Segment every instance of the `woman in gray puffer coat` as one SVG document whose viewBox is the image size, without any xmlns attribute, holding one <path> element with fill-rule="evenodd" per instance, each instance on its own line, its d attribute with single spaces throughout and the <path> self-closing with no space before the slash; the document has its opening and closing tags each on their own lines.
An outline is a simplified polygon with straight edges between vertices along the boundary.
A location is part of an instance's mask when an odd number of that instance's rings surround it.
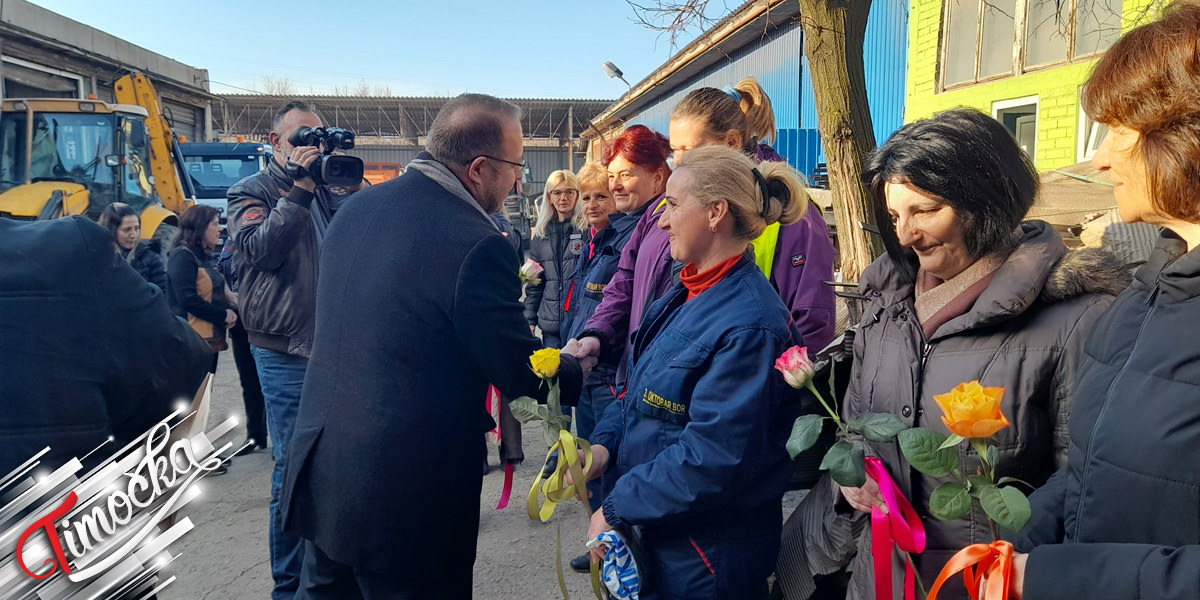
<svg viewBox="0 0 1200 600">
<path fill-rule="evenodd" d="M 544 346 L 554 348 L 562 348 L 561 328 L 573 291 L 570 287 L 579 257 L 582 251 L 587 223 L 582 210 L 578 180 L 571 171 L 561 170 L 550 174 L 547 179 L 544 198 L 537 224 L 532 231 L 528 258 L 544 268 L 540 282 L 527 284 L 525 291 L 524 313 L 532 331 L 540 327 Z"/>
<path fill-rule="evenodd" d="M 1006 388 L 1001 409 L 1013 424 L 997 433 L 998 475 L 1016 477 L 1040 487 L 1066 459 L 1069 392 L 1088 329 L 1128 281 L 1128 274 L 1108 254 L 1094 250 L 1070 252 L 1052 226 L 1040 221 L 1020 223 L 1035 199 L 1038 179 L 1032 163 L 1000 123 L 978 111 L 958 108 L 905 126 L 872 156 L 866 175 L 880 224 L 889 251 L 864 271 L 859 290 L 869 299 L 854 341 L 854 364 L 842 411 L 849 420 L 868 412 L 894 413 L 908 424 L 948 432 L 933 397 L 969 380 Z M 788 520 L 778 576 L 787 598 L 807 598 L 813 591 L 812 575 L 825 575 L 847 566 L 852 570 L 848 598 L 875 598 L 869 514 L 872 506 L 884 505 L 877 485 L 871 479 L 861 488 L 840 488 L 825 478 Z M 913 470 L 895 443 L 868 443 L 868 454 L 877 455 L 924 522 L 927 534 L 926 552 L 912 557 L 924 583 L 930 586 L 950 557 L 968 544 L 993 541 L 986 517 L 977 506 L 962 520 L 940 521 L 929 515 L 929 496 L 941 481 Z M 893 592 L 898 599 L 903 591 L 904 558 L 893 552 Z M 979 460 L 960 446 L 960 476 L 976 474 Z M 939 598 L 967 597 L 961 578 L 951 578 Z"/>
</svg>

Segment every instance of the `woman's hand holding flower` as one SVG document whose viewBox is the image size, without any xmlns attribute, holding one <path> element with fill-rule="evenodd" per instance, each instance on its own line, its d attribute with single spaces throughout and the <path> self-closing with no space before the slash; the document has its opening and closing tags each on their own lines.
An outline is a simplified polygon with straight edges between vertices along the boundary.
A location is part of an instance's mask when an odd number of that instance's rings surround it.
<svg viewBox="0 0 1200 600">
<path fill-rule="evenodd" d="M 874 479 L 868 478 L 862 487 L 841 487 L 841 493 L 852 507 L 858 511 L 870 514 L 873 507 L 879 507 L 886 515 L 887 511 L 886 503 L 880 491 L 878 483 Z"/>
</svg>

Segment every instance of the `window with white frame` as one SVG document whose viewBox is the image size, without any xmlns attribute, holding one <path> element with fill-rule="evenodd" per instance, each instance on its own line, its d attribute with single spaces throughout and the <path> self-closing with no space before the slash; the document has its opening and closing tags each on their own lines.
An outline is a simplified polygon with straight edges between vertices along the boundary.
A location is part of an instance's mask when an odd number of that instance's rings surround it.
<svg viewBox="0 0 1200 600">
<path fill-rule="evenodd" d="M 1110 47 L 1121 36 L 1122 0 L 944 0 L 941 73 L 941 85 L 943 89 L 963 86 L 1089 57 Z"/>
<path fill-rule="evenodd" d="M 9 56 L 2 56 L 0 68 L 2 75 L 0 92 L 6 97 L 38 97 L 83 98 L 83 79 L 81 75 Z"/>
<path fill-rule="evenodd" d="M 1036 160 L 1037 131 L 1039 100 L 1037 96 L 993 102 L 992 107 L 993 117 L 1000 121 L 1016 140 L 1018 144 L 1032 159 Z"/>
<path fill-rule="evenodd" d="M 1088 116 L 1081 107 L 1079 111 L 1079 134 L 1077 158 L 1077 162 L 1091 161 L 1108 131 L 1107 125 L 1095 121 Z"/>
</svg>

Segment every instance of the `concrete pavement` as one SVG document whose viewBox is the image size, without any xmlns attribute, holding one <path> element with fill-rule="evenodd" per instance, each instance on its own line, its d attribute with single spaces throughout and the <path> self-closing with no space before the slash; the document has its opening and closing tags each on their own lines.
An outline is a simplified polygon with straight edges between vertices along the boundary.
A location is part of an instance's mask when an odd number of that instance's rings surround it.
<svg viewBox="0 0 1200 600">
<path fill-rule="evenodd" d="M 202 482 L 202 497 L 183 510 L 196 527 L 171 547 L 179 556 L 164 573 L 177 579 L 158 595 L 163 600 L 269 599 L 272 582 L 269 563 L 267 526 L 272 461 L 268 452 L 260 451 L 233 460 L 226 475 L 208 478 Z M 484 479 L 480 510 L 480 533 L 474 575 L 474 597 L 484 599 L 561 599 L 554 568 L 556 527 L 561 524 L 565 577 L 572 599 L 592 598 L 589 576 L 572 572 L 565 562 L 582 551 L 589 518 L 578 501 L 562 505 L 549 524 L 534 523 L 527 517 L 523 503 L 546 451 L 539 424 L 529 424 L 524 429 L 525 462 L 517 467 L 512 499 L 507 510 L 495 511 L 503 481 L 494 444 L 489 447 L 492 470 Z M 231 415 L 243 416 L 241 392 L 230 352 L 221 355 L 213 393 L 210 427 Z M 227 439 L 239 445 L 246 435 L 241 427 Z M 798 502 L 799 496 L 794 492 L 784 499 L 788 510 Z"/>
</svg>

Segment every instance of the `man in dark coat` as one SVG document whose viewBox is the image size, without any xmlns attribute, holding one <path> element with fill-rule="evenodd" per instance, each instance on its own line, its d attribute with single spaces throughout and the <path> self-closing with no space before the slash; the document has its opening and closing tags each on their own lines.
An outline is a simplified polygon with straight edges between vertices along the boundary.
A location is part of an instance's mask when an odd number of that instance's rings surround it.
<svg viewBox="0 0 1200 600">
<path fill-rule="evenodd" d="M 517 253 L 487 215 L 497 209 L 523 168 L 519 108 L 489 96 L 466 94 L 447 102 L 430 129 L 426 151 L 407 166 L 404 176 L 356 194 L 343 205 L 328 232 L 320 258 L 315 339 L 285 473 L 283 504 L 285 527 L 307 539 L 299 598 L 470 598 L 478 525 L 484 431 L 493 425 L 483 422 L 481 407 L 490 382 L 509 398 L 545 393 L 529 366 L 528 357 L 542 346 L 523 323 Z M 564 397 L 577 395 L 582 376 L 580 365 L 564 353 L 559 375 Z"/>
<path fill-rule="evenodd" d="M 172 314 L 163 291 L 140 276 L 114 252 L 113 236 L 104 228 L 81 216 L 51 221 L 23 222 L 0 218 L 0 366 L 0 478 L 49 445 L 51 451 L 42 457 L 40 468 L 54 469 L 103 445 L 83 465 L 90 468 L 167 416 L 181 396 L 190 400 L 207 372 L 213 355 L 207 344 L 182 320 Z"/>
</svg>

